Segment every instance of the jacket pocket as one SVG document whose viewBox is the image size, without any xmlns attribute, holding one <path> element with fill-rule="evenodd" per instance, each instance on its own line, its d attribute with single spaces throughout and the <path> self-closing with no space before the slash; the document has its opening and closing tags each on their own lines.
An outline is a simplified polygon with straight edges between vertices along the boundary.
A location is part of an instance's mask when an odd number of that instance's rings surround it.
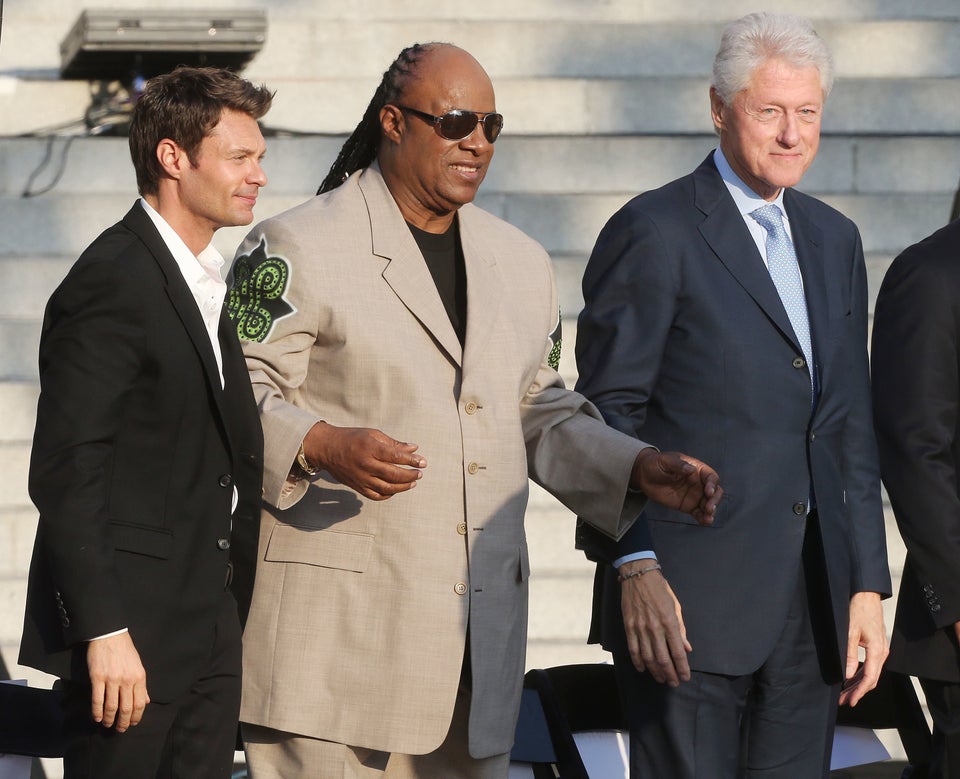
<svg viewBox="0 0 960 779">
<path fill-rule="evenodd" d="M 701 527 L 705 529 L 723 527 L 727 521 L 731 511 L 732 496 L 725 492 L 724 493 L 714 515 L 713 522 L 708 525 L 701 525 L 695 518 L 688 514 L 680 511 L 666 509 L 658 505 L 654 505 L 651 509 L 647 509 L 645 515 L 648 521 L 678 524 L 683 524 Z"/>
<path fill-rule="evenodd" d="M 115 550 L 130 552 L 165 560 L 170 558 L 173 547 L 173 533 L 166 529 L 115 521 L 111 521 L 110 526 Z"/>
<path fill-rule="evenodd" d="M 266 562 L 298 563 L 357 572 L 365 571 L 369 563 L 373 548 L 374 536 L 369 534 L 327 530 L 320 531 L 287 524 L 277 524 L 272 531 L 264 556 Z"/>
</svg>

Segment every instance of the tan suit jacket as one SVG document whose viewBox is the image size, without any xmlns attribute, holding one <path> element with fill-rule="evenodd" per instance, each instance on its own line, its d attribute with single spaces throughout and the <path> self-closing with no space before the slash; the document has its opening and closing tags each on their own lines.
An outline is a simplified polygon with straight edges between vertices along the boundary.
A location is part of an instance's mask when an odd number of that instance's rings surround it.
<svg viewBox="0 0 960 779">
<path fill-rule="evenodd" d="M 643 507 L 641 497 L 627 493 L 630 469 L 643 443 L 607 428 L 583 396 L 564 389 L 559 375 L 545 363 L 559 308 L 550 260 L 538 243 L 476 206 L 463 206 L 458 215 L 467 276 L 467 333 L 463 350 L 418 248 L 375 164 L 334 190 L 255 227 L 237 254 L 231 305 L 243 344 L 265 432 L 265 497 L 256 585 L 244 643 L 243 721 L 304 735 L 391 752 L 426 753 L 440 746 L 450 725 L 469 627 L 473 698 L 470 723 L 470 751 L 477 758 L 510 750 L 524 670 L 529 565 L 523 522 L 529 476 L 612 537 L 622 534 Z M 369 501 L 324 475 L 289 490 L 287 477 L 303 436 L 318 419 L 335 425 L 377 428 L 399 440 L 417 443 L 429 464 L 416 488 L 381 502 Z"/>
</svg>

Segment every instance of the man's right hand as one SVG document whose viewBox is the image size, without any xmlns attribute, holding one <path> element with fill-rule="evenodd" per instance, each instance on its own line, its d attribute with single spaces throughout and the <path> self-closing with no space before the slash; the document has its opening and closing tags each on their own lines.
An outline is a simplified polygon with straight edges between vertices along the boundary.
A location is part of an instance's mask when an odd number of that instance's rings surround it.
<svg viewBox="0 0 960 779">
<path fill-rule="evenodd" d="M 150 701 L 146 686 L 146 673 L 129 633 L 125 632 L 119 634 L 91 640 L 87 648 L 87 662 L 92 690 L 92 718 L 107 728 L 114 727 L 119 734 L 140 723 L 146 706 Z"/>
<path fill-rule="evenodd" d="M 679 602 L 659 569 L 621 581 L 621 606 L 628 648 L 634 665 L 640 673 L 646 671 L 658 682 L 675 687 L 691 678 L 687 654 L 693 649 L 687 639 Z M 657 561 L 649 559 L 640 559 L 625 563 L 618 569 L 621 575 L 652 566 Z"/>
<path fill-rule="evenodd" d="M 398 441 L 375 429 L 337 427 L 319 421 L 308 432 L 303 442 L 304 454 L 311 465 L 319 465 L 339 481 L 370 500 L 383 500 L 414 487 L 427 463 L 421 455 L 415 454 L 418 445 Z"/>
</svg>

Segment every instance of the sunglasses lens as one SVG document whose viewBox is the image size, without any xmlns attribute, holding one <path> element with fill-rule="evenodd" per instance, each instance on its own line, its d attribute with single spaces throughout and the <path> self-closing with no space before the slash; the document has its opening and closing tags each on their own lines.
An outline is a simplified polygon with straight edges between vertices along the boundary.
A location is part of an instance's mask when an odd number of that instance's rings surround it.
<svg viewBox="0 0 960 779">
<path fill-rule="evenodd" d="M 475 113 L 458 109 L 448 112 L 442 116 L 438 126 L 441 136 L 449 140 L 461 140 L 471 135 L 480 120 Z M 482 120 L 483 130 L 488 142 L 493 143 L 497 138 L 502 128 L 504 118 L 499 114 L 492 113 L 485 115 Z"/>
<path fill-rule="evenodd" d="M 484 133 L 489 143 L 494 143 L 497 139 L 502 129 L 503 123 L 503 115 L 496 113 L 486 114 L 483 120 Z"/>
<path fill-rule="evenodd" d="M 472 113 L 458 110 L 454 110 L 443 115 L 439 124 L 439 129 L 442 136 L 449 140 L 460 140 L 470 135 L 473 131 L 478 121 L 477 116 Z"/>
</svg>

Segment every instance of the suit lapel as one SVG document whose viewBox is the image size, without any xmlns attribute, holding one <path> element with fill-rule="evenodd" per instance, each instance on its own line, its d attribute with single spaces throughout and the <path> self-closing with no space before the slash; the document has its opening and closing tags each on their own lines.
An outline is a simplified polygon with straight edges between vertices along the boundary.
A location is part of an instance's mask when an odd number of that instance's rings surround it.
<svg viewBox="0 0 960 779">
<path fill-rule="evenodd" d="M 472 205 L 464 205 L 459 212 L 461 238 L 467 277 L 467 323 L 465 343 L 465 356 L 478 355 L 485 349 L 498 314 L 502 296 L 502 281 L 496 266 L 496 261 L 488 248 L 483 249 L 483 236 L 475 232 L 475 224 L 471 218 Z"/>
<path fill-rule="evenodd" d="M 811 221 L 800 201 L 791 190 L 786 190 L 784 197 L 784 204 L 788 214 L 793 241 L 803 282 L 815 358 L 818 364 L 827 357 L 825 341 L 826 334 L 823 330 L 828 319 L 828 308 L 826 288 L 826 272 L 822 232 L 818 226 Z"/>
<path fill-rule="evenodd" d="M 462 364 L 462 347 L 437 290 L 436 285 L 417 245 L 374 163 L 360 177 L 359 185 L 369 210 L 374 254 L 387 260 L 382 276 L 404 305 L 432 336 L 455 363 Z M 470 325 L 470 272 L 468 266 L 468 337 Z"/>
<path fill-rule="evenodd" d="M 165 291 L 180 319 L 187 334 L 199 355 L 219 413 L 223 419 L 221 379 L 213 349 L 198 307 L 173 257 L 150 218 L 138 202 L 123 219 L 124 224 L 139 236 L 160 267 L 166 279 Z"/>
<path fill-rule="evenodd" d="M 741 215 L 713 163 L 712 155 L 694 172 L 695 204 L 706 215 L 699 227 L 700 233 L 721 262 L 779 330 L 792 344 L 798 355 L 803 355 L 800 346 L 780 297 Z"/>
</svg>

